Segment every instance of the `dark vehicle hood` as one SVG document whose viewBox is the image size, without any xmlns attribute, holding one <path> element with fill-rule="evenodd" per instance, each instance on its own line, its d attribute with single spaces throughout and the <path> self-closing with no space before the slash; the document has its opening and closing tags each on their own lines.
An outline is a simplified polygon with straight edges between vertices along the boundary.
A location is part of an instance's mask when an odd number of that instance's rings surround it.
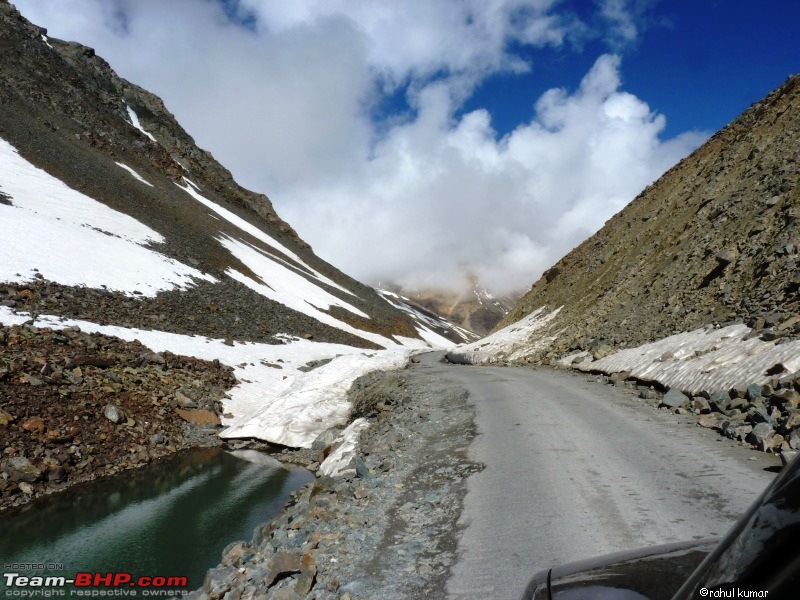
<svg viewBox="0 0 800 600">
<path fill-rule="evenodd" d="M 549 575 L 551 600 L 581 600 L 585 599 L 602 600 L 669 600 L 719 541 L 715 539 L 676 543 L 617 553 L 563 565 L 541 573 L 534 577 L 526 589 L 523 599 L 547 600 L 547 580 Z"/>
</svg>

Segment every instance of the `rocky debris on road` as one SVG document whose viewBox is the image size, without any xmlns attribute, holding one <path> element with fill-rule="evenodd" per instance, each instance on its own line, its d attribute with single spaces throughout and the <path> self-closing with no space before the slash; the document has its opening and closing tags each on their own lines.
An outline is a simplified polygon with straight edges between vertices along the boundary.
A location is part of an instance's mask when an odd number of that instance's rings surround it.
<svg viewBox="0 0 800 600">
<path fill-rule="evenodd" d="M 679 414 L 693 414 L 697 416 L 697 424 L 705 428 L 713 429 L 728 438 L 759 451 L 786 454 L 791 457 L 800 447 L 800 373 L 773 377 L 768 383 L 744 385 L 727 390 L 707 392 L 691 397 L 674 388 L 662 393 L 653 384 L 629 379 L 624 372 L 602 377 L 608 383 L 637 389 L 639 398 L 651 402 L 653 406 Z"/>
<path fill-rule="evenodd" d="M 168 353 L 154 353 L 138 342 L 130 342 L 94 333 L 89 335 L 76 327 L 54 330 L 22 326 L 0 326 L 0 447 L 0 509 L 20 504 L 75 484 L 143 465 L 184 448 L 218 443 L 213 422 L 221 410 L 221 401 L 226 391 L 236 383 L 231 367 Z M 196 407 L 193 411 L 178 408 L 188 400 Z M 200 412 L 203 418 L 188 418 L 195 415 Z"/>
<path fill-rule="evenodd" d="M 670 389 L 664 396 L 661 401 L 661 405 L 674 409 L 686 407 L 690 402 L 690 398 L 686 396 L 676 389 Z"/>
<path fill-rule="evenodd" d="M 466 392 L 450 384 L 406 372 L 372 373 L 355 381 L 349 396 L 354 406 L 352 418 L 368 418 L 369 426 L 361 432 L 359 448 L 343 478 L 320 477 L 294 493 L 282 514 L 256 530 L 252 540 L 233 543 L 223 552 L 221 564 L 208 572 L 204 586 L 190 595 L 197 600 L 297 599 L 380 598 L 443 597 L 446 577 L 456 557 L 459 518 L 466 489 L 466 478 L 481 467 L 466 458 L 468 444 L 474 435 L 473 411 L 466 401 Z M 322 433 L 311 449 L 282 451 L 277 457 L 284 462 L 300 462 L 315 470 L 336 448 L 332 445 L 341 432 L 340 428 Z"/>
<path fill-rule="evenodd" d="M 800 376 L 796 375 L 773 379 L 772 383 L 764 384 L 756 384 L 715 393 L 697 405 L 702 407 L 701 425 L 718 430 L 728 438 L 738 440 L 764 452 L 782 453 L 796 451 L 800 445 Z"/>
</svg>

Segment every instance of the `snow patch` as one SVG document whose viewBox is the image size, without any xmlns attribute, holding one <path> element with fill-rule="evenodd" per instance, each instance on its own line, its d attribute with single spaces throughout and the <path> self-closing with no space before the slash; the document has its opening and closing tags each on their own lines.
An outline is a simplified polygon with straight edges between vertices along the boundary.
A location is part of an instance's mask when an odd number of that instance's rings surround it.
<svg viewBox="0 0 800 600">
<path fill-rule="evenodd" d="M 416 329 L 422 339 L 429 344 L 432 348 L 439 349 L 448 349 L 453 347 L 455 343 L 435 332 L 423 325 L 418 325 Z M 460 335 L 464 336 L 460 331 L 455 330 Z"/>
<path fill-rule="evenodd" d="M 301 267 L 307 274 L 327 285 L 353 296 L 354 293 L 326 277 L 306 264 L 300 257 L 261 230 L 230 211 L 209 200 L 200 194 L 198 186 L 184 177 L 184 181 L 189 185 L 183 186 L 176 183 L 178 187 L 186 192 L 196 200 L 200 202 L 212 210 L 225 220 L 257 239 L 278 251 Z M 298 268 L 284 261 L 280 261 L 290 267 L 295 269 Z M 274 260 L 281 260 L 276 256 Z"/>
<path fill-rule="evenodd" d="M 576 355 L 562 359 L 561 364 L 585 371 L 597 371 L 608 373 L 630 371 L 632 377 L 640 380 L 657 382 L 668 388 L 676 388 L 689 395 L 726 390 L 742 385 L 766 383 L 773 376 L 766 373 L 780 364 L 789 374 L 800 370 L 800 341 L 793 341 L 777 344 L 773 341 L 763 341 L 757 337 L 745 339 L 752 331 L 747 325 L 739 324 L 718 329 L 707 327 L 678 334 L 634 348 L 622 350 L 596 361 L 586 360 L 576 365 L 571 365 Z"/>
<path fill-rule="evenodd" d="M 363 418 L 358 418 L 351 423 L 334 442 L 334 444 L 339 444 L 335 450 L 320 464 L 319 471 L 321 475 L 325 476 L 336 477 L 345 473 L 345 469 L 353 459 L 356 453 L 358 446 L 358 442 L 361 432 L 369 427 L 369 422 Z"/>
<path fill-rule="evenodd" d="M 346 393 L 355 379 L 377 369 L 390 370 L 399 369 L 406 365 L 412 352 L 407 349 L 394 349 L 370 353 L 362 352 L 353 353 L 351 348 L 350 353 L 335 357 L 332 361 L 301 376 L 296 376 L 288 386 L 282 386 L 277 394 L 272 390 L 265 390 L 255 409 L 241 418 L 235 419 L 234 424 L 220 433 L 221 438 L 244 438 L 255 437 L 294 447 L 310 447 L 318 435 L 333 425 L 346 423 L 351 406 L 346 399 Z M 241 415 L 246 412 L 237 406 Z"/>
<path fill-rule="evenodd" d="M 142 177 L 132 168 L 124 164 L 119 162 L 114 163 L 125 170 L 130 174 L 137 180 L 151 187 L 155 187 L 151 183 L 147 181 Z"/>
<path fill-rule="evenodd" d="M 264 295 L 320 320 L 325 314 L 313 309 L 328 310 L 332 306 L 338 306 L 360 317 L 369 319 L 368 315 L 359 309 L 331 294 L 266 253 L 260 252 L 257 248 L 223 234 L 216 240 L 234 256 L 256 273 L 270 291 L 264 291 Z"/>
<path fill-rule="evenodd" d="M 126 105 L 126 108 L 132 125 L 147 137 L 154 142 L 158 142 L 154 136 L 144 129 L 139 120 L 138 116 L 131 107 Z"/>
<path fill-rule="evenodd" d="M 416 324 L 415 328 L 422 339 L 435 349 L 446 349 L 454 346 L 454 342 L 433 331 L 434 328 L 445 328 L 454 332 L 466 341 L 470 339 L 466 331 L 443 319 L 433 318 L 415 309 L 409 301 L 395 293 L 375 287 L 376 292 L 393 307 L 402 311 L 409 315 Z"/>
<path fill-rule="evenodd" d="M 48 279 L 66 285 L 84 285 L 96 288 L 104 287 L 129 294 L 137 291 L 146 296 L 155 296 L 159 291 L 192 286 L 197 279 L 215 282 L 215 278 L 143 246 L 165 242 L 163 236 L 132 217 L 117 211 L 77 191 L 21 157 L 12 145 L 0 138 L 0 187 L 11 199 L 11 205 L 0 204 L 0 245 L 3 249 L 3 259 L 0 263 L 0 281 L 21 282 L 33 280 L 35 267 Z"/>
<path fill-rule="evenodd" d="M 41 35 L 41 39 L 50 49 L 54 49 L 52 45 L 50 44 L 47 36 L 43 34 Z"/>
<path fill-rule="evenodd" d="M 232 268 L 226 269 L 226 275 L 239 282 L 261 295 L 314 318 L 322 323 L 352 334 L 384 347 L 395 345 L 391 340 L 381 335 L 361 330 L 335 318 L 319 308 L 328 308 L 332 305 L 341 306 L 347 304 L 285 268 L 271 266 L 268 258 L 257 255 L 264 263 L 252 259 L 248 246 L 229 237 L 223 245 L 256 273 L 265 283 L 260 283 Z M 243 257 L 251 258 L 250 263 Z M 308 292 L 308 296 L 300 295 Z"/>
</svg>

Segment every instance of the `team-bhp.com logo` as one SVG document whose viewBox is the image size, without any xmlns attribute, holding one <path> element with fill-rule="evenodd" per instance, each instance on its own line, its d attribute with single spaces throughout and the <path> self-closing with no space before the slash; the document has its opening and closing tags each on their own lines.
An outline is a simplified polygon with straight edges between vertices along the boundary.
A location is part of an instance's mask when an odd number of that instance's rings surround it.
<svg viewBox="0 0 800 600">
<path fill-rule="evenodd" d="M 174 595 L 178 588 L 186 589 L 188 583 L 187 576 L 143 576 L 135 577 L 129 572 L 111 572 L 105 573 L 80 572 L 69 578 L 62 576 L 53 576 L 25 575 L 18 573 L 3 573 L 4 581 L 7 588 L 5 596 L 27 597 L 32 598 L 37 596 L 44 597 L 51 595 L 43 593 L 45 590 L 56 591 L 52 588 L 65 588 L 71 586 L 75 588 L 70 595 L 88 596 L 125 595 L 138 595 L 132 588 L 141 588 L 141 596 L 152 595 L 157 596 Z M 129 594 L 119 593 L 123 590 L 128 590 Z M 115 589 L 117 593 L 110 593 Z"/>
</svg>

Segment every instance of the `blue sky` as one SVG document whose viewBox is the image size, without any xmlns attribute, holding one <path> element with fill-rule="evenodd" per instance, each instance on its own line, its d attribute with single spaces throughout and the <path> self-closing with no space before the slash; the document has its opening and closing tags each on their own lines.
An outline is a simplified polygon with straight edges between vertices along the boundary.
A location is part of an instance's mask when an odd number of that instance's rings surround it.
<svg viewBox="0 0 800 600">
<path fill-rule="evenodd" d="M 792 74 L 800 72 L 800 35 L 796 32 L 800 21 L 800 2 L 789 0 L 754 2 L 750 0 L 680 0 L 654 3 L 648 13 L 645 29 L 635 43 L 620 48 L 624 89 L 647 101 L 651 108 L 667 115 L 667 126 L 663 134 L 666 138 L 691 129 L 715 131 L 723 127 L 754 102 L 758 101 Z M 571 47 L 541 51 L 523 51 L 533 66 L 531 72 L 523 75 L 498 75 L 487 80 L 464 106 L 465 111 L 483 106 L 491 109 L 498 134 L 505 134 L 531 115 L 530 99 L 553 87 L 576 88 L 596 57 L 612 49 L 606 40 L 596 39 L 585 44 L 580 50 Z"/>
<path fill-rule="evenodd" d="M 23 14 L 58 38 L 76 40 L 95 48 L 122 76 L 158 94 L 202 148 L 210 150 L 246 186 L 269 195 L 277 209 L 322 256 L 365 282 L 394 281 L 409 287 L 461 287 L 472 275 L 497 293 L 527 288 L 545 269 L 598 228 L 664 172 L 746 108 L 800 70 L 800 1 L 518 0 L 236 0 L 16 0 Z"/>
</svg>

